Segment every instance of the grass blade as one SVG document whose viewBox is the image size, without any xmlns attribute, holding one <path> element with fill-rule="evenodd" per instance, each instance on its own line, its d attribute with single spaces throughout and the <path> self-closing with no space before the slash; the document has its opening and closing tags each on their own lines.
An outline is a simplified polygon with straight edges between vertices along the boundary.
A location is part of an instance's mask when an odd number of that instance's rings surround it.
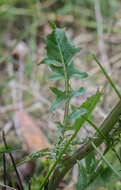
<svg viewBox="0 0 121 190">
<path fill-rule="evenodd" d="M 6 157 L 4 153 L 3 155 L 3 166 L 4 174 L 3 178 L 4 180 L 4 185 L 3 189 L 6 190 Z"/>
<path fill-rule="evenodd" d="M 93 57 L 96 62 L 99 66 L 102 71 L 107 79 L 114 90 L 119 98 L 121 99 L 121 94 L 120 93 L 113 82 L 108 74 L 104 68 L 101 64 L 99 60 L 95 54 L 93 54 Z"/>
<path fill-rule="evenodd" d="M 15 163 L 12 153 L 9 153 L 13 166 L 17 176 L 19 182 L 20 188 L 21 190 L 25 190 L 24 189 L 21 178 L 17 169 Z M 5 137 L 4 130 L 3 132 L 3 136 L 2 134 L 4 143 L 6 150 L 8 147 L 7 142 Z"/>
<path fill-rule="evenodd" d="M 93 147 L 100 156 L 102 159 L 110 169 L 114 172 L 117 177 L 118 175 L 118 177 L 121 181 L 121 175 L 119 173 L 109 162 L 103 155 L 93 142 L 91 142 L 91 143 Z"/>
</svg>

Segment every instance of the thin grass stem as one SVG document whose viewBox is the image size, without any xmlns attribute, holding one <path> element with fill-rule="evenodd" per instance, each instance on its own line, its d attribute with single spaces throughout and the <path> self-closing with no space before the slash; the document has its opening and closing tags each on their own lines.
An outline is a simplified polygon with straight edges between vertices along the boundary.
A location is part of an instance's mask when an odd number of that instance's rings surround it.
<svg viewBox="0 0 121 190">
<path fill-rule="evenodd" d="M 20 188 L 21 190 L 25 190 L 24 189 L 20 175 L 16 167 L 16 166 L 12 153 L 9 153 L 9 155 L 10 157 L 15 171 L 19 182 Z M 3 136 L 2 134 L 4 143 L 6 149 L 8 149 L 7 141 L 6 140 L 4 130 L 3 132 Z"/>
<path fill-rule="evenodd" d="M 91 142 L 91 143 L 93 147 L 100 156 L 102 159 L 113 172 L 114 172 L 117 177 L 118 175 L 118 177 L 121 181 L 121 175 L 119 173 L 110 163 L 103 155 L 100 151 L 96 146 L 94 142 Z"/>
<path fill-rule="evenodd" d="M 103 138 L 107 145 L 109 145 L 109 146 L 115 154 L 121 165 L 121 161 L 120 157 L 114 147 L 111 146 L 109 140 L 108 139 L 96 125 L 91 121 L 87 118 L 83 116 L 88 123 L 96 130 L 99 135 Z"/>
<path fill-rule="evenodd" d="M 3 177 L 4 183 L 5 187 L 4 185 L 3 189 L 6 190 L 6 157 L 4 152 L 3 157 L 3 169 L 4 173 Z"/>
<path fill-rule="evenodd" d="M 93 54 L 93 57 L 96 62 L 104 74 L 107 79 L 114 90 L 119 98 L 120 100 L 121 98 L 121 94 L 118 90 L 114 83 L 111 79 L 110 77 L 104 68 L 95 54 Z"/>
</svg>

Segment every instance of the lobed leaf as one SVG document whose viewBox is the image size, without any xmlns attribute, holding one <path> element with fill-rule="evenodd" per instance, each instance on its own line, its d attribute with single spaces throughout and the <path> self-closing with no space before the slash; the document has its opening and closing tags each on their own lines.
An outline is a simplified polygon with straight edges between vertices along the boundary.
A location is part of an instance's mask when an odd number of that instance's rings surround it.
<svg viewBox="0 0 121 190">
<path fill-rule="evenodd" d="M 58 88 L 52 87 L 50 88 L 52 92 L 56 95 L 56 99 L 55 102 L 52 103 L 51 107 L 51 111 L 53 111 L 58 108 L 58 107 L 61 103 L 65 101 L 66 97 L 66 93 L 67 92 L 63 91 L 56 89 Z M 70 99 L 74 97 L 79 96 L 84 94 L 86 90 L 84 87 L 82 87 L 76 90 L 71 89 L 70 92 Z"/>
<path fill-rule="evenodd" d="M 52 87 L 50 88 L 52 92 L 56 95 L 56 101 L 52 103 L 51 107 L 51 111 L 53 111 L 58 108 L 58 107 L 65 99 L 66 95 L 65 91 L 61 91 L 54 87 Z"/>
<path fill-rule="evenodd" d="M 75 68 L 73 61 L 68 65 L 67 66 L 66 70 L 67 68 L 67 73 L 68 79 L 73 78 L 71 77 L 77 76 L 83 78 L 85 78 L 89 75 L 85 72 L 79 71 L 79 70 Z M 64 79 L 64 71 L 63 66 L 59 66 L 52 64 L 49 65 L 49 66 L 52 71 L 56 73 L 56 74 L 50 76 L 49 79 L 50 80 L 57 80 Z"/>
<path fill-rule="evenodd" d="M 62 122 L 56 122 L 58 130 L 58 137 L 63 137 L 63 136 L 62 132 L 64 127 L 61 123 Z"/>
<path fill-rule="evenodd" d="M 69 121 L 74 120 L 78 118 L 82 115 L 83 115 L 89 111 L 84 108 L 79 109 L 77 108 L 76 108 L 76 110 L 75 108 L 69 116 L 68 119 Z"/>
<path fill-rule="evenodd" d="M 54 81 L 58 80 L 63 79 L 63 75 L 57 73 L 57 74 L 52 75 L 48 77 L 48 81 Z"/>
<path fill-rule="evenodd" d="M 82 87 L 76 90 L 71 89 L 70 95 L 70 99 L 74 97 L 79 96 L 84 94 L 86 90 L 86 88 Z"/>
<path fill-rule="evenodd" d="M 79 71 L 79 70 L 75 68 L 74 63 L 73 61 L 68 65 L 67 70 L 67 74 L 69 79 L 74 76 L 78 76 L 82 78 L 84 78 L 88 77 L 88 74 L 85 72 Z"/>
<path fill-rule="evenodd" d="M 40 63 L 40 64 L 47 63 L 53 63 L 61 65 L 64 60 L 64 64 L 67 65 L 72 59 L 75 54 L 79 52 L 82 48 L 80 47 L 77 48 L 72 45 L 71 44 L 66 36 L 64 29 L 62 29 L 56 28 L 54 24 L 49 22 L 50 25 L 52 29 L 53 30 L 51 34 L 47 35 L 45 38 L 46 45 L 47 55 Z M 63 56 L 63 61 L 62 59 Z"/>
</svg>

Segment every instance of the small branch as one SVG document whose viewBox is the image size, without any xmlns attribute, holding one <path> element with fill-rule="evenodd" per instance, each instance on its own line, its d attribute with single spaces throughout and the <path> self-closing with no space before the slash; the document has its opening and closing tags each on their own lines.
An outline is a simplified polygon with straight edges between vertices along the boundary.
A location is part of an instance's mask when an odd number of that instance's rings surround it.
<svg viewBox="0 0 121 190">
<path fill-rule="evenodd" d="M 77 162 L 77 160 L 80 160 L 86 157 L 90 152 L 94 150 L 93 146 L 92 146 L 91 142 L 88 142 L 80 147 L 77 151 L 75 151 L 73 155 L 67 159 L 63 161 L 63 167 L 60 171 L 58 166 L 55 170 L 50 180 L 49 186 L 49 190 L 56 190 L 56 189 L 64 177 L 68 172 Z M 118 102 L 118 103 L 113 109 L 104 121 L 99 128 L 104 135 L 107 136 L 112 129 L 113 127 L 116 123 L 118 119 L 121 114 L 121 101 Z M 99 138 L 93 138 L 95 139 L 94 142 L 96 146 L 98 146 L 103 142 L 103 138 L 100 137 L 99 134 L 96 133 L 94 136 Z"/>
</svg>

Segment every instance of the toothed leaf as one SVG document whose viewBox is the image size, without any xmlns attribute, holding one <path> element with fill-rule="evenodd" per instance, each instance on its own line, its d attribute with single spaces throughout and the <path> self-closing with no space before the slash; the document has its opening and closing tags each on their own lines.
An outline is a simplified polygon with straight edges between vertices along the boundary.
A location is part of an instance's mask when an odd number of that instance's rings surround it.
<svg viewBox="0 0 121 190">
<path fill-rule="evenodd" d="M 51 108 L 50 107 L 51 111 L 53 111 L 58 108 L 59 105 L 64 101 L 66 96 L 65 91 L 61 91 L 56 88 L 52 87 L 50 88 L 52 92 L 56 95 L 56 101 L 52 103 Z"/>
<path fill-rule="evenodd" d="M 67 70 L 68 77 L 69 79 L 73 76 L 81 76 L 79 77 L 84 78 L 88 77 L 88 74 L 85 72 L 79 71 L 79 70 L 75 68 L 73 61 L 68 65 Z"/>
<path fill-rule="evenodd" d="M 64 127 L 61 123 L 62 122 L 56 122 L 58 130 L 58 135 L 59 137 L 63 137 L 63 136 L 62 132 Z"/>
<path fill-rule="evenodd" d="M 67 66 L 67 73 L 68 79 L 69 79 L 74 76 L 77 76 L 83 78 L 85 78 L 89 75 L 85 72 L 79 71 L 79 70 L 75 68 L 73 61 L 68 65 Z M 49 80 L 55 80 L 64 79 L 64 71 L 62 66 L 59 66 L 51 64 L 49 65 L 52 71 L 56 73 L 56 74 L 49 77 Z"/>
<path fill-rule="evenodd" d="M 79 109 L 77 108 L 78 109 L 74 109 L 71 114 L 70 113 L 68 120 L 69 118 L 69 121 L 73 120 L 78 118 L 86 113 L 88 112 L 86 111 L 89 111 L 84 108 Z"/>
<path fill-rule="evenodd" d="M 77 48 L 72 45 L 71 44 L 66 36 L 64 29 L 62 29 L 56 28 L 54 24 L 52 23 L 50 23 L 50 25 L 52 29 L 53 30 L 51 34 L 47 35 L 45 39 L 46 44 L 47 56 L 39 63 L 41 64 L 45 63 L 49 63 L 62 64 L 62 62 L 66 65 L 71 61 L 74 55 L 80 51 L 82 47 L 79 47 Z"/>
<path fill-rule="evenodd" d="M 66 97 L 66 92 L 64 91 L 59 90 L 56 88 L 54 87 L 52 87 L 50 88 L 52 92 L 56 95 L 56 101 L 52 103 L 51 107 L 51 111 L 53 111 L 58 108 L 58 107 L 61 103 L 65 101 Z M 70 99 L 74 97 L 79 96 L 84 94 L 86 89 L 83 87 L 80 88 L 76 90 L 71 89 L 70 92 Z"/>
<path fill-rule="evenodd" d="M 86 89 L 87 88 L 82 87 L 76 90 L 74 90 L 72 89 L 70 93 L 70 98 L 82 95 L 85 93 Z"/>
<path fill-rule="evenodd" d="M 50 75 L 48 78 L 48 81 L 54 81 L 58 80 L 63 79 L 63 76 L 57 73 L 57 74 Z"/>
</svg>

